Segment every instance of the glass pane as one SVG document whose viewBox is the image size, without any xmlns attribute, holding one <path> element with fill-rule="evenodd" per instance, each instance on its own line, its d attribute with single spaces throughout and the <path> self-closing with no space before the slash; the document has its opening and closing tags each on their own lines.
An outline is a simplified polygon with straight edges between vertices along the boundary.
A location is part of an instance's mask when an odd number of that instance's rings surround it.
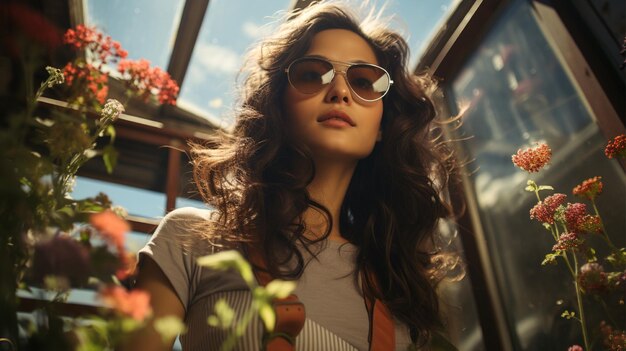
<svg viewBox="0 0 626 351">
<path fill-rule="evenodd" d="M 404 37 L 407 41 L 411 50 L 410 65 L 411 70 L 414 68 L 421 53 L 427 46 L 431 37 L 439 30 L 443 20 L 456 8 L 460 0 L 436 0 L 426 1 L 404 0 L 391 0 L 386 2 L 385 14 L 392 15 L 396 18 L 391 24 L 392 28 L 402 33 Z"/>
<path fill-rule="evenodd" d="M 161 218 L 165 213 L 166 197 L 164 193 L 156 192 L 108 182 L 82 177 L 77 177 L 72 197 L 76 199 L 81 199 L 95 196 L 100 192 L 106 193 L 114 204 L 124 207 L 130 215 L 149 218 Z"/>
<path fill-rule="evenodd" d="M 84 0 L 84 4 L 87 24 L 96 26 L 105 33 L 121 43 L 122 47 L 128 51 L 130 60 L 144 58 L 163 69 L 167 68 L 184 2 L 183 0 L 141 0 L 127 1 L 123 0 L 95 1 Z"/>
<path fill-rule="evenodd" d="M 602 176 L 606 191 L 597 201 L 608 231 L 619 246 L 624 244 L 626 201 L 626 177 L 618 162 L 605 158 L 603 151 L 606 142 L 596 122 L 535 21 L 528 1 L 516 1 L 497 22 L 491 32 L 454 79 L 451 94 L 457 100 L 470 106 L 463 121 L 461 137 L 472 137 L 461 145 L 468 154 L 470 178 L 479 208 L 481 220 L 503 303 L 516 350 L 565 350 L 574 343 L 582 344 L 577 322 L 560 317 L 563 310 L 577 310 L 572 280 L 564 264 L 541 266 L 544 256 L 551 251 L 554 240 L 539 223 L 529 220 L 529 211 L 537 201 L 534 194 L 524 191 L 527 179 L 533 179 L 539 184 L 551 185 L 559 192 L 567 194 L 569 202 L 585 202 L 571 195 L 571 189 L 589 177 Z M 511 157 L 520 147 L 528 146 L 543 140 L 552 147 L 553 157 L 550 167 L 530 176 L 512 165 Z M 597 247 L 606 250 L 606 245 L 587 237 Z M 590 317 L 601 312 L 587 308 Z"/>
<path fill-rule="evenodd" d="M 450 244 L 444 249 L 450 252 L 454 252 L 457 256 L 461 263 L 444 279 L 438 287 L 441 313 L 449 341 L 456 346 L 458 350 L 469 351 L 485 350 L 481 325 L 478 319 L 478 315 L 471 283 L 467 270 L 464 266 L 466 261 L 461 241 L 457 234 L 456 226 L 451 220 L 440 223 L 439 228 L 442 238 Z"/>
<path fill-rule="evenodd" d="M 225 114 L 232 105 L 234 86 L 236 75 L 242 63 L 242 55 L 251 43 L 270 33 L 272 29 L 270 17 L 279 10 L 286 10 L 290 8 L 292 0 L 243 1 L 239 0 L 211 0 L 207 9 L 198 40 L 195 46 L 178 102 L 178 106 L 204 117 L 217 124 L 224 123 L 225 127 L 232 123 L 231 117 Z"/>
<path fill-rule="evenodd" d="M 613 36 L 613 38 L 618 44 L 623 41 L 626 33 L 626 3 L 622 0 L 588 0 Z"/>
</svg>

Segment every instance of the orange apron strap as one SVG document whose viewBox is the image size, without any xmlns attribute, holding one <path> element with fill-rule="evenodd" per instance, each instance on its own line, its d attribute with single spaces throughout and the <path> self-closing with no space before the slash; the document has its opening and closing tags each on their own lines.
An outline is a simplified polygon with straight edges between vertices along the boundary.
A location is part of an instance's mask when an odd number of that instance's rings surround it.
<svg viewBox="0 0 626 351">
<path fill-rule="evenodd" d="M 395 350 L 395 328 L 393 318 L 389 310 L 381 300 L 375 298 L 372 304 L 372 298 L 365 293 L 365 278 L 362 276 L 363 293 L 366 307 L 368 312 L 369 322 L 369 331 L 368 340 L 370 344 L 369 351 L 382 351 Z M 376 284 L 375 278 L 372 273 L 370 275 L 371 279 L 374 284 Z M 375 289 L 379 288 L 375 285 Z"/>
<path fill-rule="evenodd" d="M 303 329 L 306 317 L 304 305 L 295 294 L 292 294 L 283 299 L 274 299 L 273 305 L 276 316 L 276 320 L 273 333 L 264 332 L 263 341 L 263 350 L 268 351 L 293 351 L 295 348 L 295 338 Z M 265 261 L 259 251 L 249 246 L 247 252 L 248 259 L 255 265 L 262 269 L 253 269 L 257 281 L 261 286 L 265 286 L 272 280 L 272 276 L 266 270 L 266 266 Z"/>
</svg>

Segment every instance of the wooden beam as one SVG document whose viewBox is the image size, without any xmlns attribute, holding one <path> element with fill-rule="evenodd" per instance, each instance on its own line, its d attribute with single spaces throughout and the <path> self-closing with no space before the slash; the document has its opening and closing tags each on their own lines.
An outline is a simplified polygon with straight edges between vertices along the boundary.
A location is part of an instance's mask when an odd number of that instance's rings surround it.
<svg viewBox="0 0 626 351">
<path fill-rule="evenodd" d="M 166 211 L 169 212 L 175 209 L 176 205 L 176 199 L 179 194 L 181 168 L 181 151 L 176 144 L 169 148 L 168 163 L 167 171 L 166 190 Z"/>
<path fill-rule="evenodd" d="M 190 0 L 185 2 L 182 14 L 180 19 L 179 26 L 168 67 L 168 71 L 171 77 L 182 86 L 198 37 L 210 0 Z"/>
</svg>

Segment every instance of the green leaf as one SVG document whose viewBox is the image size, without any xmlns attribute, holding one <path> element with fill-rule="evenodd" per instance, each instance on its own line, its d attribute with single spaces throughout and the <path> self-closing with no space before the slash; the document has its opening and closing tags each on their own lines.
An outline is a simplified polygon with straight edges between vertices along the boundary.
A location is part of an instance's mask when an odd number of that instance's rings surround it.
<svg viewBox="0 0 626 351">
<path fill-rule="evenodd" d="M 551 186 L 546 185 L 542 185 L 538 187 L 538 191 L 547 190 L 553 190 L 555 189 Z"/>
<path fill-rule="evenodd" d="M 549 253 L 548 255 L 547 253 L 541 264 L 542 265 L 553 264 L 553 265 L 557 263 L 556 260 L 556 258 L 560 255 L 553 253 Z"/>
<path fill-rule="evenodd" d="M 267 302 L 259 303 L 258 312 L 259 316 L 263 322 L 267 331 L 272 332 L 274 328 L 276 319 L 275 312 L 271 304 Z"/>
<path fill-rule="evenodd" d="M 116 136 L 116 132 L 114 127 L 113 125 L 109 125 L 106 129 L 104 134 L 110 136 L 110 143 L 112 144 L 114 141 Z"/>
<path fill-rule="evenodd" d="M 154 327 L 157 332 L 159 332 L 162 338 L 165 343 L 169 342 L 173 339 L 180 334 L 185 334 L 186 330 L 185 324 L 176 316 L 170 315 L 172 316 L 167 316 L 154 320 Z"/>
<path fill-rule="evenodd" d="M 235 319 L 235 312 L 228 304 L 225 299 L 219 299 L 214 306 L 214 315 L 209 316 L 207 319 L 207 323 L 212 326 L 217 327 L 224 329 L 230 328 L 233 324 Z"/>
<path fill-rule="evenodd" d="M 232 250 L 227 250 L 214 254 L 201 257 L 197 259 L 197 263 L 201 266 L 203 266 L 219 270 L 226 270 L 232 268 L 236 269 L 249 286 L 251 287 L 255 285 L 255 281 L 251 266 L 249 264 L 241 255 L 238 251 Z"/>
<path fill-rule="evenodd" d="M 533 192 L 537 190 L 537 184 L 532 180 L 528 180 L 527 183 L 527 187 L 525 189 L 526 191 Z"/>
<path fill-rule="evenodd" d="M 276 279 L 267 284 L 265 289 L 270 298 L 284 298 L 290 295 L 294 291 L 296 287 L 296 283 L 292 281 L 285 281 Z"/>
<path fill-rule="evenodd" d="M 118 153 L 113 146 L 114 145 L 108 144 L 110 145 L 105 146 L 103 150 L 103 154 L 102 156 L 106 167 L 107 173 L 111 174 L 117 163 L 118 155 Z"/>
</svg>

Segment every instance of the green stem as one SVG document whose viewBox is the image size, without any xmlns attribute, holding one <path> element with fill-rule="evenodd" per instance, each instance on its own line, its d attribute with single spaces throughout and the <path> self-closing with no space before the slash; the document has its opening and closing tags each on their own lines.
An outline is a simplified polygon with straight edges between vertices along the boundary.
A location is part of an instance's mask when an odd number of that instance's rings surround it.
<svg viewBox="0 0 626 351">
<path fill-rule="evenodd" d="M 591 199 L 591 201 L 596 217 L 597 215 L 600 219 L 600 223 L 602 231 L 602 235 L 607 244 L 611 250 L 611 251 L 615 252 L 619 251 L 617 249 L 611 241 L 606 230 L 604 226 L 604 223 L 600 215 L 596 205 L 594 199 Z"/>
<path fill-rule="evenodd" d="M 243 336 L 249 324 L 253 317 L 257 312 L 257 308 L 255 303 L 253 300 L 251 308 L 247 309 L 246 313 L 243 315 L 242 319 L 238 321 L 237 325 L 235 326 L 235 330 L 231 333 L 221 346 L 221 351 L 229 351 L 233 349 L 236 345 L 237 339 Z"/>
<path fill-rule="evenodd" d="M 578 263 L 576 255 L 573 249 L 571 251 L 573 256 L 575 271 L 574 280 L 576 293 L 581 325 L 585 347 L 583 348 L 586 350 L 591 350 L 587 334 L 586 322 L 585 317 L 583 304 L 581 292 L 579 286 L 577 276 L 578 278 Z"/>
</svg>

